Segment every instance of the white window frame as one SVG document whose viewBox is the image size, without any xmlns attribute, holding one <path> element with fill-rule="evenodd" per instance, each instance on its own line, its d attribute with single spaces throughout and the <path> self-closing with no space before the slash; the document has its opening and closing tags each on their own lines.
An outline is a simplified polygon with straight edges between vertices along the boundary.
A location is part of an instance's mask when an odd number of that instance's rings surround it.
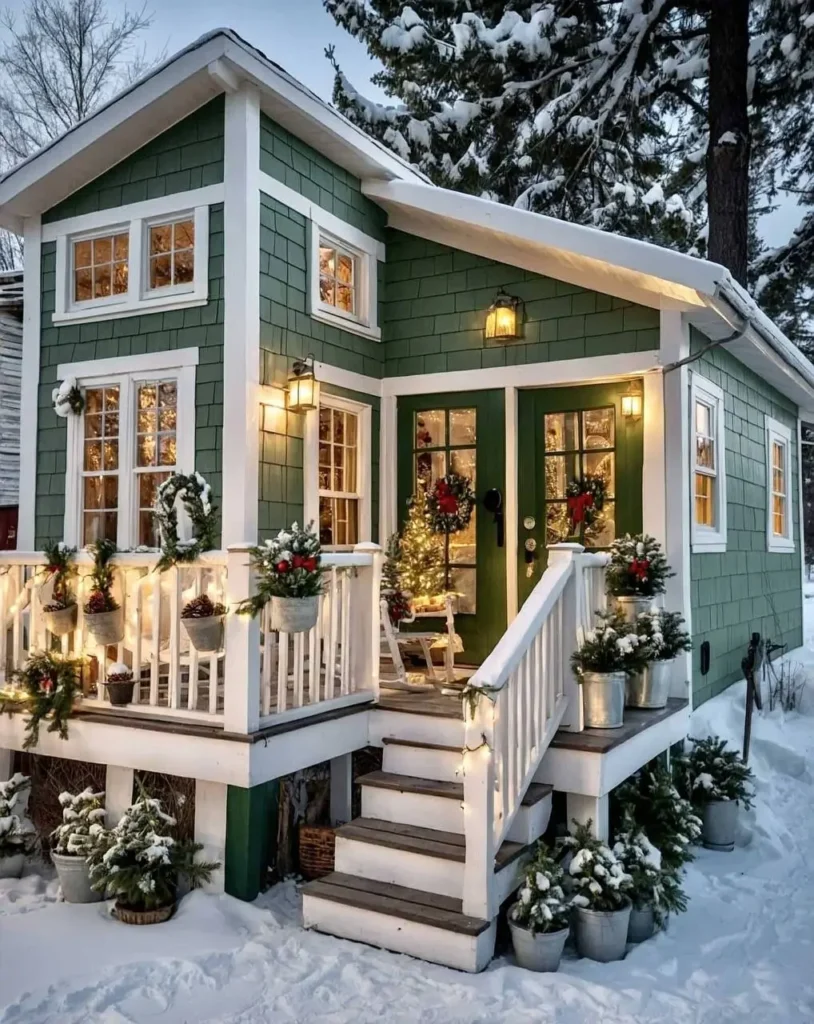
<svg viewBox="0 0 814 1024">
<path fill-rule="evenodd" d="M 690 389 L 690 492 L 691 546 L 694 553 L 721 553 L 727 550 L 727 518 L 725 452 L 724 393 L 720 387 L 697 374 L 693 374 Z M 715 431 L 715 471 L 713 493 L 714 528 L 697 522 L 695 508 L 695 476 L 698 468 L 696 461 L 696 419 L 695 414 L 697 401 L 710 407 Z"/>
<path fill-rule="evenodd" d="M 767 551 L 774 553 L 789 553 L 795 550 L 793 517 L 792 436 L 791 428 L 767 415 L 765 419 L 766 459 Z M 786 503 L 786 533 L 781 536 L 774 533 L 772 502 L 773 494 L 773 444 L 782 444 L 784 451 L 784 470 L 786 485 L 785 499 Z"/>
<path fill-rule="evenodd" d="M 198 238 L 199 218 L 195 209 L 166 216 L 156 216 L 142 221 L 142 236 L 141 301 L 146 302 L 194 293 L 198 284 L 199 251 Z M 194 232 L 194 256 L 193 281 L 156 288 L 150 288 L 150 247 L 149 242 L 150 228 L 169 225 L 192 219 Z M 204 207 L 207 215 L 203 220 L 208 234 L 208 208 Z M 175 250 L 170 250 L 171 257 Z"/>
<path fill-rule="evenodd" d="M 334 217 L 328 225 L 328 217 L 320 217 L 317 208 L 313 208 L 310 222 L 308 281 L 308 313 L 313 319 L 374 340 L 381 340 L 381 332 L 377 322 L 377 258 L 378 244 L 372 239 L 348 225 L 342 225 L 342 230 L 338 232 Z M 357 314 L 344 313 L 333 306 L 321 301 L 319 289 L 319 249 L 322 241 L 343 250 L 355 259 L 354 269 L 359 280 L 355 282 Z"/>
<path fill-rule="evenodd" d="M 371 444 L 372 432 L 372 406 L 328 393 L 321 389 L 320 407 L 328 407 L 353 413 L 358 416 L 357 455 L 357 467 L 358 525 L 359 543 L 370 542 L 372 528 L 371 512 L 372 480 Z M 304 456 L 304 516 L 306 523 L 313 521 L 318 531 L 320 490 L 319 485 L 319 409 L 306 413 Z M 354 549 L 352 545 L 325 547 L 331 551 L 345 551 Z"/>
<path fill-rule="evenodd" d="M 195 463 L 195 385 L 198 348 L 191 348 L 166 352 L 59 365 L 58 378 L 74 377 L 79 387 L 120 386 L 119 459 L 119 497 L 116 544 L 122 551 L 136 546 L 138 538 L 138 499 L 135 468 L 136 430 L 135 391 L 139 383 L 156 380 L 177 382 L 176 473 L 192 473 Z M 78 547 L 82 540 L 84 415 L 69 415 L 67 422 L 67 436 L 64 525 L 63 535 L 65 543 Z M 179 535 L 187 540 L 189 528 L 186 518 L 179 509 Z"/>
</svg>

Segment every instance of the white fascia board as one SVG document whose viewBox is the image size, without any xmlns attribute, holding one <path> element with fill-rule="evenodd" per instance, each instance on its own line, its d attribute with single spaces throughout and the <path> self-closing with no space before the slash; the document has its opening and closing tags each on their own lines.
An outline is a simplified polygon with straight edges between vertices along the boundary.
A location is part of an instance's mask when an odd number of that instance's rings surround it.
<svg viewBox="0 0 814 1024">
<path fill-rule="evenodd" d="M 375 378 L 326 363 L 317 361 L 314 365 L 315 376 L 318 381 L 365 395 L 381 397 L 383 390 L 384 379 Z"/>
<path fill-rule="evenodd" d="M 63 364 L 57 366 L 57 376 L 62 380 L 68 377 L 82 378 L 91 377 L 104 377 L 117 374 L 150 373 L 191 366 L 197 366 L 199 362 L 199 348 L 192 347 L 169 351 L 139 354 L 130 356 L 114 357 Z"/>
</svg>

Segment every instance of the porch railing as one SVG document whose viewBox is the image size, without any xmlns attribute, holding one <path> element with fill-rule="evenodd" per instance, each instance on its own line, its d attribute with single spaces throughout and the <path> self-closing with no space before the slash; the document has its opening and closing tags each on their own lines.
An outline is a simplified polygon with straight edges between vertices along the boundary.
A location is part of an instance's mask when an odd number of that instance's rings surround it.
<svg viewBox="0 0 814 1024">
<path fill-rule="evenodd" d="M 495 912 L 494 859 L 520 809 L 523 798 L 558 727 L 580 730 L 583 726 L 579 688 L 571 672 L 570 659 L 576 645 L 578 625 L 589 629 L 593 622 L 593 606 L 604 607 L 604 556 L 584 553 L 581 545 L 557 545 L 549 550 L 549 566 L 491 654 L 468 683 L 471 694 L 465 698 L 464 807 L 466 846 L 464 913 L 491 919 Z"/>
<path fill-rule="evenodd" d="M 283 715 L 300 718 L 337 704 L 375 698 L 378 694 L 378 595 L 382 555 L 377 545 L 361 545 L 352 552 L 323 556 L 329 570 L 317 630 L 289 637 L 269 630 L 267 609 L 257 622 L 234 614 L 231 609 L 252 590 L 247 544 L 224 551 L 207 552 L 200 560 L 156 573 L 157 553 L 128 552 L 116 555 L 114 594 L 124 614 L 124 636 L 118 644 L 105 646 L 93 639 L 82 609 L 90 590 L 91 557 L 83 551 L 76 556 L 77 621 L 74 629 L 60 638 L 48 632 L 44 610 L 50 598 L 41 552 L 0 552 L 0 686 L 7 682 L 35 650 L 56 650 L 83 658 L 81 706 L 89 710 L 110 709 L 103 682 L 111 662 L 122 662 L 132 669 L 136 683 L 129 713 L 162 717 L 180 717 L 240 732 L 251 732 Z M 203 593 L 229 608 L 219 651 L 199 654 L 189 641 L 181 621 L 181 609 L 189 599 Z"/>
</svg>

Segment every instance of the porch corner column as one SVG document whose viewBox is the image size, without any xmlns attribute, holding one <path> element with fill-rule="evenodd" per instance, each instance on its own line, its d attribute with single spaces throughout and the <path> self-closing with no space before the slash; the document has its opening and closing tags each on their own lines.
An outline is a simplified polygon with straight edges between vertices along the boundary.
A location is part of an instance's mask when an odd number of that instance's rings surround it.
<svg viewBox="0 0 814 1024">
<path fill-rule="evenodd" d="M 270 859 L 270 851 L 276 847 L 278 780 L 273 780 L 250 788 L 227 786 L 225 851 L 224 862 L 224 887 L 227 894 L 248 902 L 254 900 L 263 888 Z"/>
<path fill-rule="evenodd" d="M 117 824 L 126 810 L 133 802 L 134 776 L 134 769 L 113 765 L 107 765 L 106 770 L 105 797 L 106 823 L 109 828 Z"/>
<path fill-rule="evenodd" d="M 205 892 L 218 893 L 224 892 L 225 882 L 225 871 L 228 786 L 226 784 L 195 779 L 195 807 L 194 836 L 195 842 L 202 844 L 203 849 L 196 859 L 203 861 L 217 862 L 221 865 L 213 873 L 210 881 L 202 886 Z"/>
<path fill-rule="evenodd" d="M 598 839 L 607 841 L 610 835 L 609 812 L 609 796 L 594 797 L 581 794 L 566 793 L 567 821 L 569 828 L 573 821 L 586 825 L 590 822 L 592 834 Z"/>
</svg>

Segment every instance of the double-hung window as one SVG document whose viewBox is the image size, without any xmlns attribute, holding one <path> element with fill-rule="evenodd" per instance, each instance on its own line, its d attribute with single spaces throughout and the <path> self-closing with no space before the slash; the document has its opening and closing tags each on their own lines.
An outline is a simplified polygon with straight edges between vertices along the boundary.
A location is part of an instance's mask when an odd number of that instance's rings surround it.
<svg viewBox="0 0 814 1024">
<path fill-rule="evenodd" d="M 789 427 L 767 416 L 765 421 L 767 468 L 767 550 L 771 552 L 790 552 L 794 550 L 792 493 L 792 435 Z"/>
<path fill-rule="evenodd" d="M 692 533 L 693 551 L 701 552 L 726 551 L 726 492 L 724 426 L 724 399 L 722 389 L 696 374 L 691 385 L 690 432 Z"/>
<path fill-rule="evenodd" d="M 310 221 L 309 299 L 308 310 L 312 318 L 373 339 L 379 339 L 381 335 L 377 322 L 377 260 L 380 250 L 377 242 L 348 225 L 340 225 L 344 230 L 339 233 L 335 224 L 329 229 L 319 223 L 317 210 L 312 210 L 314 217 Z"/>
</svg>

